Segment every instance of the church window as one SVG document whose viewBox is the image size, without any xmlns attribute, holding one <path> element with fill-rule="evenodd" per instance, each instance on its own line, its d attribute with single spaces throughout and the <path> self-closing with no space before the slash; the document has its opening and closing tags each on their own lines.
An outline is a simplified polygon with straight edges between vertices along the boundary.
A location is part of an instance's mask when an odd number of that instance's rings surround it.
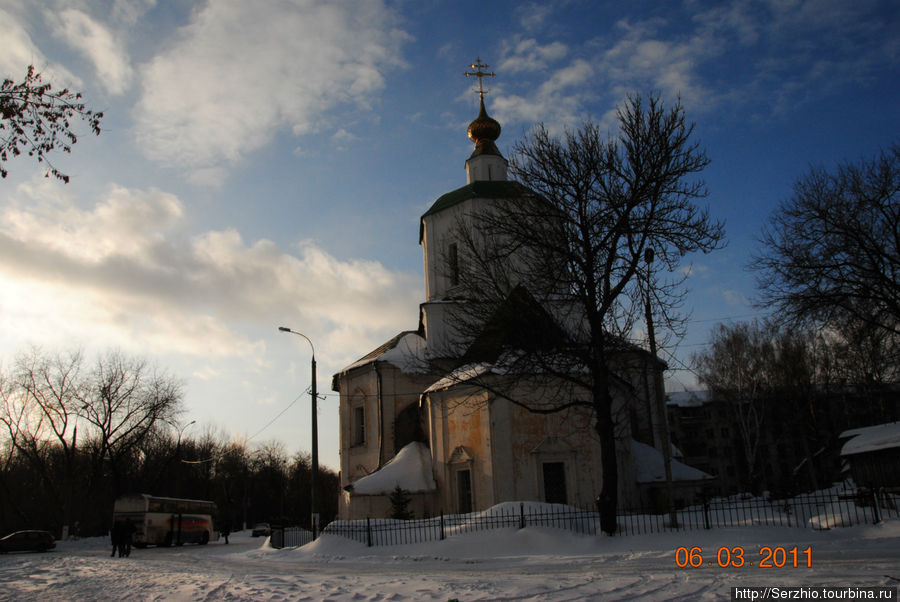
<svg viewBox="0 0 900 602">
<path fill-rule="evenodd" d="M 553 503 L 564 504 L 568 503 L 567 496 L 566 485 L 565 466 L 564 462 L 545 462 L 542 466 L 544 486 L 544 501 L 548 503 Z"/>
<path fill-rule="evenodd" d="M 352 408 L 351 427 L 352 431 L 351 435 L 352 445 L 364 445 L 366 440 L 365 435 L 365 409 L 364 405 L 359 405 Z"/>
<path fill-rule="evenodd" d="M 448 274 L 451 286 L 455 286 L 459 285 L 459 266 L 458 247 L 456 243 L 450 243 L 448 250 Z"/>
</svg>

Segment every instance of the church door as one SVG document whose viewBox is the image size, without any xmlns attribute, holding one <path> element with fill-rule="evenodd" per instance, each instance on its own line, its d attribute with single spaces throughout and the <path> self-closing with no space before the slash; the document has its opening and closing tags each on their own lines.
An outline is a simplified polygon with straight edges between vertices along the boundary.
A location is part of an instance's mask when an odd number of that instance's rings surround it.
<svg viewBox="0 0 900 602">
<path fill-rule="evenodd" d="M 472 497 L 471 474 L 470 470 L 457 470 L 458 513 L 462 514 L 472 512 Z"/>
<path fill-rule="evenodd" d="M 542 466 L 543 471 L 544 493 L 545 502 L 552 503 L 566 504 L 568 502 L 567 498 L 565 468 L 564 462 L 545 462 Z"/>
</svg>

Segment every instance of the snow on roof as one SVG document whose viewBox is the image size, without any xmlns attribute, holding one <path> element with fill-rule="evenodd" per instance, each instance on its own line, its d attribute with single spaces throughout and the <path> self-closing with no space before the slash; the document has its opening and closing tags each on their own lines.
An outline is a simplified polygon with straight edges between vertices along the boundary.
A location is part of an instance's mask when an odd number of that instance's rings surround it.
<svg viewBox="0 0 900 602">
<path fill-rule="evenodd" d="M 437 487 L 432 472 L 432 464 L 430 452 L 427 446 L 420 442 L 412 442 L 400 450 L 395 457 L 380 469 L 352 483 L 348 488 L 351 493 L 361 495 L 387 495 L 394 491 L 397 486 L 411 493 L 434 491 Z"/>
<path fill-rule="evenodd" d="M 661 482 L 665 481 L 665 473 L 664 460 L 661 452 L 646 444 L 632 440 L 632 450 L 635 462 L 636 476 L 639 483 Z M 691 467 L 672 458 L 671 463 L 672 481 L 687 481 L 713 479 L 714 477 L 698 469 Z"/>
<path fill-rule="evenodd" d="M 399 334 L 371 352 L 345 368 L 341 372 L 346 372 L 376 361 L 382 361 L 390 363 L 406 373 L 417 373 L 425 371 L 427 364 L 425 360 L 426 341 L 415 331 L 406 331 Z"/>
<path fill-rule="evenodd" d="M 848 430 L 841 433 L 839 438 L 851 438 L 842 446 L 841 456 L 845 456 L 884 449 L 900 447 L 900 422 L 894 422 Z"/>
<path fill-rule="evenodd" d="M 510 368 L 520 356 L 522 352 L 514 351 L 505 351 L 493 362 L 479 362 L 466 364 L 455 369 L 428 387 L 423 393 L 428 393 L 445 389 L 467 382 L 486 374 L 506 375 L 510 373 Z"/>
<path fill-rule="evenodd" d="M 682 407 L 694 407 L 702 405 L 710 401 L 711 395 L 709 391 L 705 390 L 697 391 L 676 391 L 667 393 L 667 404 Z"/>
<path fill-rule="evenodd" d="M 396 345 L 391 348 L 387 349 L 379 359 L 382 361 L 388 362 L 397 367 L 402 371 L 408 373 L 425 372 L 427 364 L 425 360 L 426 342 L 417 332 L 408 332 L 398 340 Z"/>
<path fill-rule="evenodd" d="M 486 362 L 467 364 L 454 370 L 428 387 L 424 392 L 427 393 L 446 389 L 454 385 L 469 381 L 494 370 L 493 364 Z"/>
</svg>

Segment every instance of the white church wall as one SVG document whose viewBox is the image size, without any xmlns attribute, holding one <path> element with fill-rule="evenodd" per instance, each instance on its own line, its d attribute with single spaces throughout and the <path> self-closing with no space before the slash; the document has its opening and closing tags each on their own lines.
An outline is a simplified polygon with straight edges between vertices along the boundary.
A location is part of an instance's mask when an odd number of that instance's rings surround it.
<svg viewBox="0 0 900 602">
<path fill-rule="evenodd" d="M 504 501 L 560 501 L 556 491 L 547 491 L 545 465 L 564 470 L 565 503 L 592 509 L 603 482 L 600 446 L 594 431 L 590 411 L 577 409 L 551 414 L 537 414 L 515 405 L 503 398 L 493 398 L 473 387 L 460 385 L 451 389 L 429 393 L 427 399 L 436 475 L 445 511 L 457 511 L 459 504 L 455 472 L 464 468 L 472 471 L 473 509 L 479 510 Z M 618 488 L 620 499 L 632 499 L 636 496 L 635 469 L 628 438 L 617 439 Z M 535 401 L 547 392 L 523 383 L 522 389 L 511 394 L 518 399 Z M 618 394 L 614 400 L 620 410 L 628 399 Z M 626 418 L 618 430 L 631 432 Z M 627 415 L 617 409 L 616 414 Z"/>
<path fill-rule="evenodd" d="M 467 177 L 467 185 L 479 180 L 494 181 L 507 181 L 508 161 L 501 156 L 489 154 L 484 154 L 467 160 L 465 165 Z"/>
<path fill-rule="evenodd" d="M 426 300 L 431 301 L 452 296 L 453 285 L 450 280 L 447 262 L 450 244 L 458 241 L 454 233 L 458 231 L 459 224 L 471 221 L 472 217 L 486 201 L 483 199 L 476 198 L 464 200 L 441 211 L 423 217 L 423 233 L 422 238 L 423 258 L 426 280 Z"/>
</svg>

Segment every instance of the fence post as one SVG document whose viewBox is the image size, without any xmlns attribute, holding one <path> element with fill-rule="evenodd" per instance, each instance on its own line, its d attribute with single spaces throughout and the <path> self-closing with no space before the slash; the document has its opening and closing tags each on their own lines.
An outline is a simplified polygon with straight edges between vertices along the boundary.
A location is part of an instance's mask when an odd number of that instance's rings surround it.
<svg viewBox="0 0 900 602">
<path fill-rule="evenodd" d="M 275 525 L 274 524 L 270 530 L 270 545 L 276 549 L 280 549 L 284 548 L 284 527 Z"/>
<path fill-rule="evenodd" d="M 703 504 L 704 516 L 704 526 L 707 531 L 711 528 L 710 523 L 710 518 L 709 514 L 710 510 L 710 503 L 708 498 L 704 498 Z"/>
<path fill-rule="evenodd" d="M 367 537 L 367 545 L 368 547 L 372 547 L 373 543 L 372 542 L 372 536 L 371 532 L 370 517 L 367 517 L 366 521 L 367 523 L 367 527 L 366 531 Z"/>
<path fill-rule="evenodd" d="M 441 510 L 440 517 L 440 540 L 444 540 L 445 538 L 444 517 L 443 510 Z"/>
<path fill-rule="evenodd" d="M 525 523 L 524 508 L 524 503 L 520 503 L 520 514 L 519 529 L 524 529 L 526 525 Z"/>
<path fill-rule="evenodd" d="M 873 509 L 873 517 L 874 523 L 872 524 L 877 524 L 881 522 L 878 505 L 878 499 L 875 487 L 871 487 L 870 490 L 872 507 Z"/>
</svg>

